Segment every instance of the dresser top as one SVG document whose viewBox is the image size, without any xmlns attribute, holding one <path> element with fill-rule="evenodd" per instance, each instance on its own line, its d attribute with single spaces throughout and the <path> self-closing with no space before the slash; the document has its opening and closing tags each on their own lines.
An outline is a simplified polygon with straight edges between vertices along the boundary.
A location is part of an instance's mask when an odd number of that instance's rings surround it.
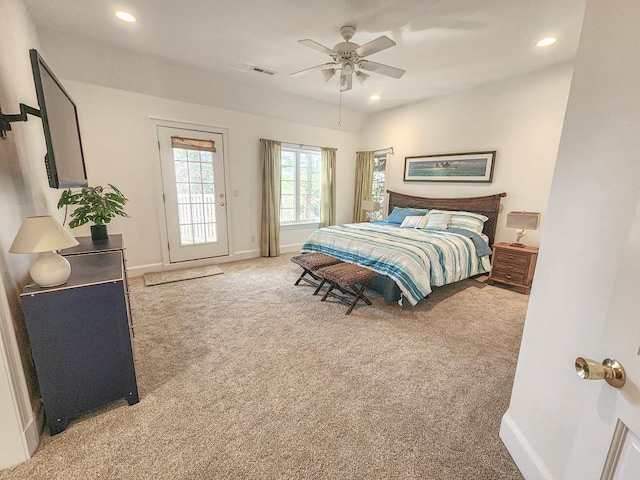
<svg viewBox="0 0 640 480">
<path fill-rule="evenodd" d="M 67 282 L 61 285 L 52 287 L 42 287 L 35 284 L 25 287 L 21 296 L 37 294 L 104 283 L 122 281 L 124 277 L 122 252 L 116 251 L 111 252 L 93 253 L 82 255 L 73 255 L 66 257 L 70 264 L 71 268 L 71 274 Z"/>
<path fill-rule="evenodd" d="M 64 256 L 98 252 L 103 252 L 123 249 L 123 238 L 122 234 L 114 234 L 108 236 L 107 240 L 95 241 L 92 240 L 91 236 L 75 237 L 79 244 L 73 247 L 65 249 L 59 251 L 60 255 Z"/>
</svg>

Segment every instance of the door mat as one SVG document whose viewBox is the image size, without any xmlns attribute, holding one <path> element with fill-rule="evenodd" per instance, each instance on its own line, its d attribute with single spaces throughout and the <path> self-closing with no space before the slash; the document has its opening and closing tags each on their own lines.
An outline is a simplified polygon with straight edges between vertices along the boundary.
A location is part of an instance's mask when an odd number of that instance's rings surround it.
<svg viewBox="0 0 640 480">
<path fill-rule="evenodd" d="M 150 286 L 167 283 L 180 281 L 216 275 L 222 274 L 224 273 L 222 269 L 216 265 L 207 265 L 209 266 L 196 267 L 184 269 L 166 271 L 162 272 L 147 273 L 143 275 L 145 284 L 146 286 Z"/>
</svg>

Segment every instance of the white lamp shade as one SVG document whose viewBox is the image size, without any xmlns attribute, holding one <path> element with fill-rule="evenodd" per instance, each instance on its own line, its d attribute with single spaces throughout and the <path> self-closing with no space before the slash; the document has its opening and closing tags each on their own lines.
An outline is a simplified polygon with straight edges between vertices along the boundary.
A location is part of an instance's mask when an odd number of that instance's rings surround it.
<svg viewBox="0 0 640 480">
<path fill-rule="evenodd" d="M 380 208 L 380 202 L 377 202 L 369 200 L 362 200 L 361 205 L 362 210 L 369 211 L 378 211 Z"/>
<path fill-rule="evenodd" d="M 51 216 L 36 216 L 26 218 L 23 222 L 9 250 L 12 253 L 34 253 L 49 252 L 78 245 L 78 241 L 61 225 Z"/>
<path fill-rule="evenodd" d="M 513 211 L 507 214 L 507 219 L 506 226 L 509 228 L 523 229 L 530 230 L 536 230 L 539 226 L 540 217 L 540 213 L 534 212 L 523 212 Z"/>
</svg>

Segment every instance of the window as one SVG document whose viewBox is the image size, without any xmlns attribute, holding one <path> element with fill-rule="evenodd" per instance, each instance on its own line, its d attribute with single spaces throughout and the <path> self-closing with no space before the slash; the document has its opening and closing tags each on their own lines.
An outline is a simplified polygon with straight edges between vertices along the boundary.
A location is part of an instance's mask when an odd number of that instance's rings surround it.
<svg viewBox="0 0 640 480">
<path fill-rule="evenodd" d="M 281 152 L 281 192 L 280 225 L 303 223 L 316 223 L 320 221 L 322 159 L 321 152 L 302 148 L 287 148 L 283 146 Z"/>
<path fill-rule="evenodd" d="M 379 202 L 381 206 L 378 211 L 371 212 L 370 220 L 375 221 L 383 219 L 383 213 L 385 209 L 386 173 L 386 167 L 388 154 L 386 150 L 385 152 L 376 152 L 374 158 L 374 164 L 372 190 L 372 201 Z"/>
<path fill-rule="evenodd" d="M 171 136 L 175 171 L 178 213 L 178 217 L 180 228 L 180 246 L 213 243 L 218 241 L 217 235 L 216 202 L 214 187 L 214 174 L 213 155 L 216 151 L 215 142 L 211 140 L 191 139 Z"/>
</svg>

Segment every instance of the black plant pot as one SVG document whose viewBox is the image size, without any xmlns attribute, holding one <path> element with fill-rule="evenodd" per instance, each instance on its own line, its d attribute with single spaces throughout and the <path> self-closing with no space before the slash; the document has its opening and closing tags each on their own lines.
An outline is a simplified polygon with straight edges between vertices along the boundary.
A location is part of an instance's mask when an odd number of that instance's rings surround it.
<svg viewBox="0 0 640 480">
<path fill-rule="evenodd" d="M 108 239 L 107 226 L 108 225 L 93 225 L 90 227 L 91 231 L 91 236 L 93 241 L 97 241 L 106 240 Z"/>
</svg>

